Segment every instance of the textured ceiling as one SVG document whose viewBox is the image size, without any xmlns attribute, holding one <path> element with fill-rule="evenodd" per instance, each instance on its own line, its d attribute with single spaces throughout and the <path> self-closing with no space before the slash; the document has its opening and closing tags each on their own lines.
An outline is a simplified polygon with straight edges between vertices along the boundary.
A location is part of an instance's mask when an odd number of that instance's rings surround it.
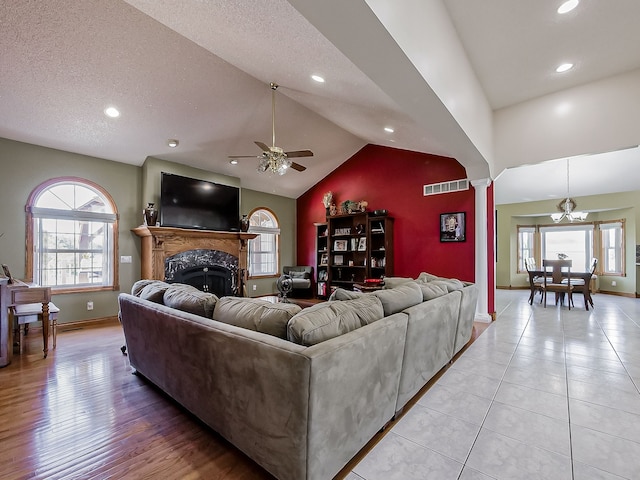
<svg viewBox="0 0 640 480">
<path fill-rule="evenodd" d="M 210 0 L 87 0 L 82 2 L 13 0 L 0 5 L 0 137 L 138 165 L 151 156 L 241 178 L 242 186 L 296 198 L 368 142 L 455 157 L 469 169 L 483 161 L 469 140 L 444 109 L 423 78 L 420 86 L 402 53 L 363 1 L 329 2 L 324 20 L 311 22 L 297 10 L 326 7 L 303 0 L 234 1 Z M 610 11 L 603 8 L 604 2 L 582 2 L 578 21 L 563 26 L 547 20 L 559 1 L 515 2 L 511 0 L 444 0 L 464 47 L 492 106 L 497 108 L 640 66 L 640 38 L 632 22 L 640 17 L 640 1 L 618 0 Z M 228 163 L 228 154 L 260 154 L 254 140 L 271 143 L 270 81 L 280 83 L 277 99 L 277 144 L 287 150 L 312 149 L 316 156 L 298 161 L 309 168 L 303 173 L 291 172 L 280 178 L 256 173 L 254 159 L 245 159 L 235 167 Z M 575 74 L 561 78 L 545 73 L 565 57 L 563 52 L 580 56 Z M 117 105 L 123 114 L 117 120 L 105 118 L 102 110 L 109 105 Z M 328 78 L 326 84 L 317 84 L 308 78 L 315 72 Z M 171 149 L 165 144 L 170 137 L 181 140 L 178 149 Z M 384 133 L 385 125 L 394 125 L 395 134 Z"/>
</svg>

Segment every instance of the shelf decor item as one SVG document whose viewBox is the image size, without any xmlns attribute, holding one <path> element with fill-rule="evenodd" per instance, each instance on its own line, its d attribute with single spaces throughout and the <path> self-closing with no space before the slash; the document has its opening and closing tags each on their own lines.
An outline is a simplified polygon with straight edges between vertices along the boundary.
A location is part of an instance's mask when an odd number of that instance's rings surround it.
<svg viewBox="0 0 640 480">
<path fill-rule="evenodd" d="M 240 221 L 240 230 L 243 232 L 247 232 L 249 228 L 249 220 L 247 215 L 242 215 L 242 217 Z"/>
<path fill-rule="evenodd" d="M 155 207 L 155 205 L 153 202 L 149 202 L 146 207 L 143 211 L 145 223 L 148 226 L 156 226 L 158 218 L 158 211 Z"/>
</svg>

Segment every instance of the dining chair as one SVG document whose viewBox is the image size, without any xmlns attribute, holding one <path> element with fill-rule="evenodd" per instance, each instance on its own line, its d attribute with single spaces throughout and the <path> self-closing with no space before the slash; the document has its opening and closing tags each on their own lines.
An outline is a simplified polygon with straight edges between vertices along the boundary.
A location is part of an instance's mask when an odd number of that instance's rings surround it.
<svg viewBox="0 0 640 480">
<path fill-rule="evenodd" d="M 593 308 L 594 306 L 591 294 L 591 280 L 597 267 L 598 259 L 593 257 L 589 270 L 587 272 L 577 275 L 570 279 L 570 283 L 573 287 L 573 293 L 581 293 L 583 294 L 585 309 L 589 311 L 589 304 Z M 563 279 L 563 283 L 568 283 L 569 279 Z M 574 306 L 573 301 L 571 306 Z"/>
<path fill-rule="evenodd" d="M 529 276 L 530 291 L 529 304 L 532 306 L 535 295 L 538 291 L 541 295 L 541 303 L 542 301 L 542 294 L 543 292 L 542 287 L 543 279 L 536 267 L 536 262 L 534 258 L 530 257 L 524 259 L 525 267 Z"/>
<path fill-rule="evenodd" d="M 544 306 L 546 309 L 547 299 L 547 293 L 551 292 L 555 293 L 556 306 L 560 297 L 563 304 L 565 293 L 568 299 L 567 305 L 570 311 L 572 300 L 572 294 L 574 287 L 571 282 L 571 270 L 572 260 L 543 260 L 543 264 L 544 276 L 542 285 Z M 568 282 L 563 283 L 563 274 L 562 270 L 566 268 Z M 552 267 L 551 278 L 548 278 L 547 271 L 548 267 Z"/>
</svg>

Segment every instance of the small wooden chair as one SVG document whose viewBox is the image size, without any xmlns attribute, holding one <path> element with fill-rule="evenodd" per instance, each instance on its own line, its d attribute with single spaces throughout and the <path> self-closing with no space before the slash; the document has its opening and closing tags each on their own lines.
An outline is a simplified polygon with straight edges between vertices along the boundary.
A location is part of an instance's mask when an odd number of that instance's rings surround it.
<svg viewBox="0 0 640 480">
<path fill-rule="evenodd" d="M 23 354 L 24 336 L 28 323 L 38 321 L 42 321 L 44 359 L 48 354 L 48 346 L 49 322 L 52 321 L 53 341 L 53 349 L 56 345 L 57 315 L 60 311 L 51 301 L 51 289 L 48 287 L 22 287 L 12 288 L 10 292 L 10 301 L 9 308 L 15 323 L 15 329 L 19 334 L 19 353 Z"/>
<path fill-rule="evenodd" d="M 540 273 L 536 268 L 536 263 L 535 259 L 530 257 L 525 259 L 524 263 L 529 276 L 530 291 L 529 304 L 532 305 L 536 291 L 541 293 L 541 303 L 542 301 L 542 296 L 543 292 L 542 288 L 543 278 L 538 274 Z"/>
<path fill-rule="evenodd" d="M 571 309 L 572 298 L 572 294 L 574 287 L 571 283 L 571 272 L 572 260 L 543 260 L 544 278 L 542 286 L 543 292 L 544 307 L 546 308 L 547 292 L 554 292 L 556 295 L 556 306 L 558 302 L 558 298 L 562 298 L 562 304 L 566 293 L 568 300 L 568 308 Z M 567 268 L 567 282 L 563 284 L 563 278 L 562 269 Z M 547 270 L 550 266 L 552 270 L 551 282 L 548 281 Z"/>
<path fill-rule="evenodd" d="M 570 282 L 573 287 L 573 293 L 581 293 L 583 294 L 585 309 L 589 311 L 589 304 L 592 308 L 594 307 L 593 300 L 591 296 L 591 280 L 596 270 L 598 261 L 597 258 L 593 258 L 589 270 L 584 274 L 580 274 L 580 278 L 571 278 Z M 570 279 L 564 279 L 562 283 L 568 283 Z"/>
</svg>

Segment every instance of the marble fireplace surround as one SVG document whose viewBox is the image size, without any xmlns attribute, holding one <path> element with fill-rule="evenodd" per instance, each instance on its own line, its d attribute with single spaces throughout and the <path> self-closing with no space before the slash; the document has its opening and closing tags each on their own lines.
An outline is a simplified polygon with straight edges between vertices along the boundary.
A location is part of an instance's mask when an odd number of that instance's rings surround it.
<svg viewBox="0 0 640 480">
<path fill-rule="evenodd" d="M 166 278 L 166 260 L 186 252 L 198 250 L 205 250 L 223 252 L 212 257 L 228 258 L 229 255 L 237 258 L 237 269 L 233 274 L 238 276 L 235 283 L 238 287 L 238 295 L 245 295 L 244 287 L 247 265 L 247 240 L 255 238 L 257 234 L 234 232 L 225 232 L 167 227 L 155 227 L 141 226 L 131 230 L 141 239 L 141 279 L 171 280 Z M 206 254 L 204 258 L 210 258 Z"/>
</svg>

